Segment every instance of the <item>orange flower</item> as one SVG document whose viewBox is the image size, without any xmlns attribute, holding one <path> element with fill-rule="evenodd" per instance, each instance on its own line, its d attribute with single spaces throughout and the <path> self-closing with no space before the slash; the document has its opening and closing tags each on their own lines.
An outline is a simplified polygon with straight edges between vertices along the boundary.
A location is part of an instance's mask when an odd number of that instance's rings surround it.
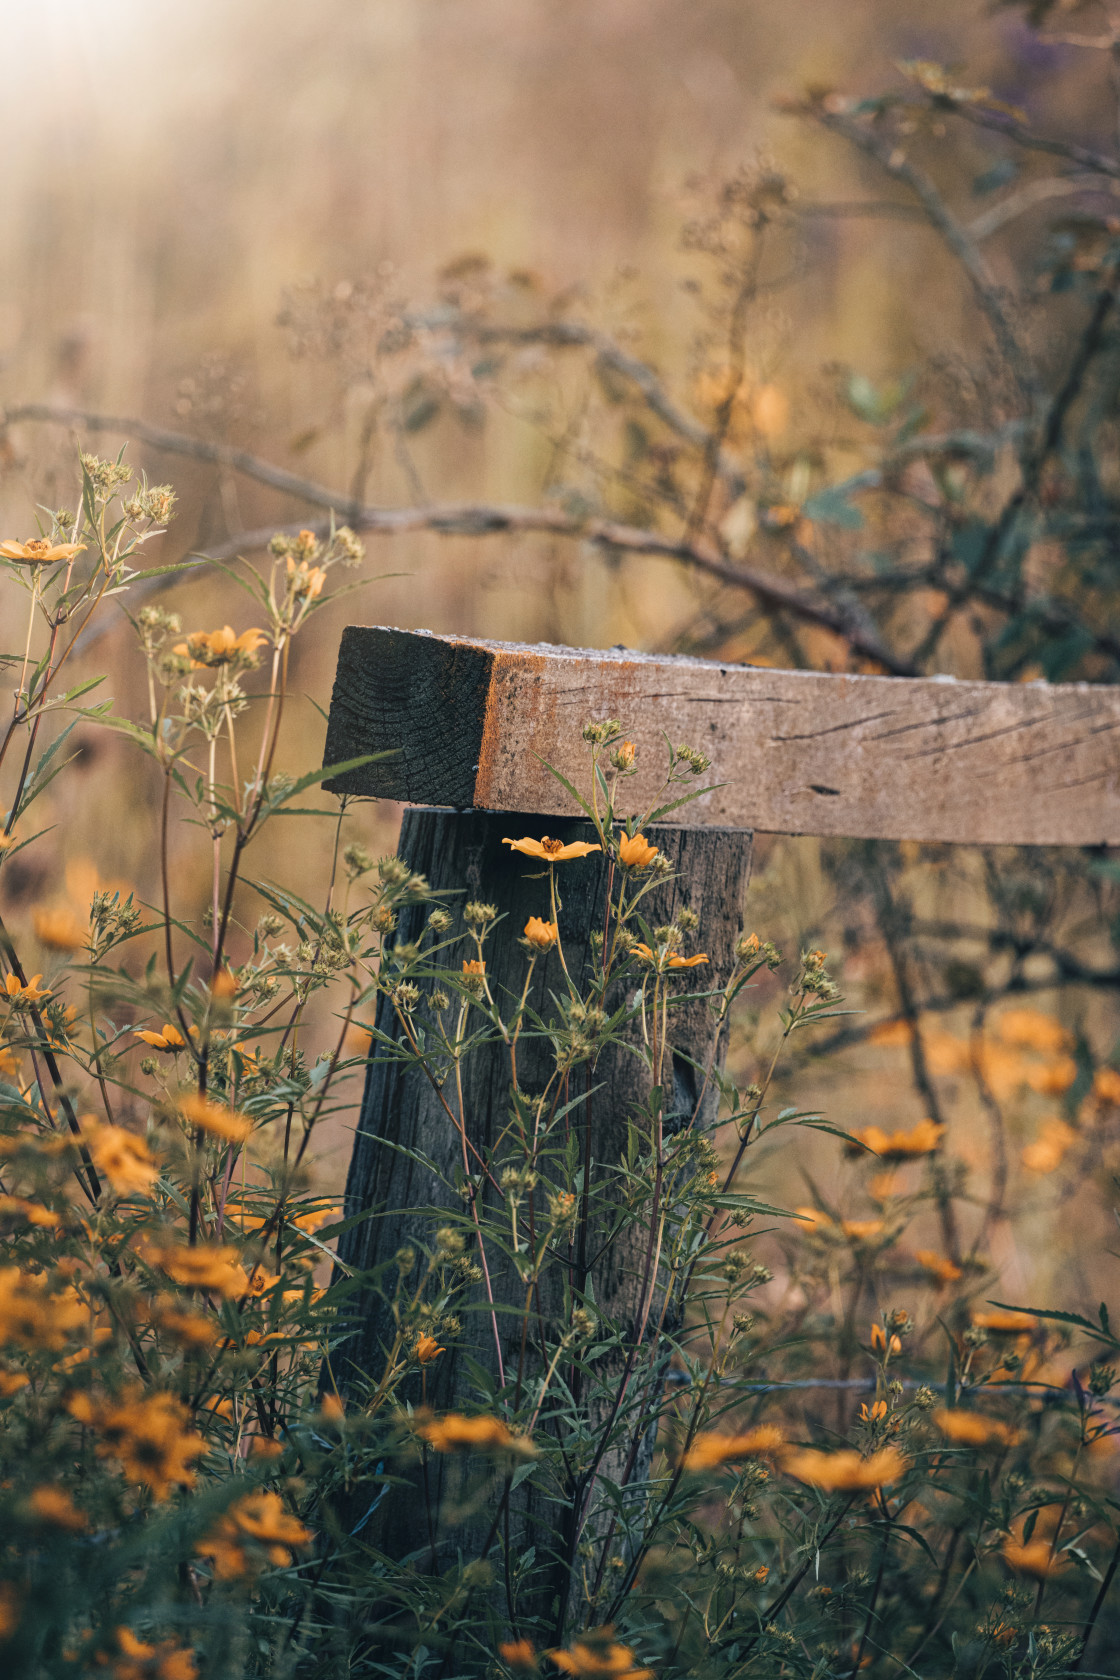
<svg viewBox="0 0 1120 1680">
<path fill-rule="evenodd" d="M 116 1195 L 148 1195 L 159 1176 L 160 1166 L 143 1140 L 120 1126 L 89 1124 L 83 1134 L 95 1166 L 106 1176 Z"/>
<path fill-rule="evenodd" d="M 63 1222 L 58 1214 L 40 1204 L 20 1197 L 0 1193 L 0 1221 L 5 1223 L 28 1224 L 38 1228 L 58 1230 Z"/>
<path fill-rule="evenodd" d="M 469 959 L 462 962 L 462 974 L 469 976 L 481 976 L 485 974 L 485 962 L 481 959 Z"/>
<path fill-rule="evenodd" d="M 915 1257 L 919 1263 L 942 1283 L 950 1283 L 959 1280 L 963 1275 L 962 1269 L 951 1260 L 936 1251 L 923 1249 L 916 1251 Z"/>
<path fill-rule="evenodd" d="M 424 1333 L 419 1337 L 415 1349 L 416 1357 L 421 1366 L 431 1362 L 446 1350 L 439 1345 L 435 1337 Z"/>
<path fill-rule="evenodd" d="M 884 1221 L 879 1219 L 868 1220 L 842 1220 L 841 1229 L 843 1233 L 850 1241 L 858 1243 L 869 1242 L 881 1235 L 884 1229 Z"/>
<path fill-rule="evenodd" d="M 526 855 L 554 863 L 582 857 L 602 849 L 598 843 L 575 842 L 567 844 L 545 835 L 541 840 L 526 837 L 519 840 L 506 838 L 501 842 Z"/>
<path fill-rule="evenodd" d="M 1031 1314 L 1020 1312 L 1010 1309 L 995 1308 L 990 1310 L 976 1309 L 971 1313 L 971 1322 L 975 1327 L 983 1328 L 995 1333 L 1028 1333 L 1037 1328 L 1038 1320 Z"/>
<path fill-rule="evenodd" d="M 33 538 L 22 543 L 11 540 L 0 542 L 0 556 L 10 561 L 35 566 L 72 559 L 77 553 L 84 551 L 86 545 L 67 543 L 53 545 L 44 538 Z"/>
<path fill-rule="evenodd" d="M 784 1436 L 779 1426 L 763 1424 L 737 1435 L 725 1435 L 714 1432 L 705 1432 L 698 1434 L 682 1459 L 682 1468 L 691 1472 L 703 1472 L 743 1458 L 774 1453 L 783 1446 Z"/>
<path fill-rule="evenodd" d="M 826 1491 L 857 1491 L 874 1489 L 898 1480 L 908 1468 L 908 1462 L 894 1446 L 887 1446 L 865 1459 L 854 1449 L 844 1449 L 831 1453 L 809 1448 L 792 1450 L 779 1461 L 784 1472 L 801 1481 Z"/>
<path fill-rule="evenodd" d="M 203 1437 L 185 1428 L 188 1417 L 187 1409 L 171 1394 L 157 1392 L 143 1396 L 138 1388 L 125 1392 L 118 1401 L 100 1404 L 83 1392 L 73 1394 L 66 1403 L 69 1413 L 99 1436 L 97 1453 L 117 1460 L 127 1480 L 145 1484 L 157 1499 L 167 1499 L 173 1486 L 193 1486 L 196 1478 L 190 1462 L 207 1451 Z"/>
<path fill-rule="evenodd" d="M 300 599 L 314 599 L 320 594 L 325 583 L 327 574 L 325 569 L 320 567 L 310 567 L 306 558 L 297 564 L 290 555 L 286 561 L 289 593 Z"/>
<path fill-rule="evenodd" d="M 320 1416 L 329 1421 L 340 1422 L 345 1416 L 345 1403 L 337 1394 L 327 1393 L 322 1396 Z"/>
<path fill-rule="evenodd" d="M 530 1640 L 521 1638 L 516 1640 L 498 1643 L 498 1654 L 508 1667 L 520 1672 L 535 1672 L 538 1666 L 538 1657 Z"/>
<path fill-rule="evenodd" d="M 906 1019 L 897 1019 L 880 1023 L 873 1028 L 868 1035 L 868 1042 L 878 1047 L 907 1047 L 913 1038 L 913 1028 Z"/>
<path fill-rule="evenodd" d="M 1044 1095 L 1062 1096 L 1077 1079 L 1077 1065 L 1073 1057 L 1066 1055 L 1029 1070 L 1026 1081 L 1032 1090 Z"/>
<path fill-rule="evenodd" d="M 0 1268 L 0 1342 L 14 1343 L 31 1350 L 60 1351 L 70 1334 L 88 1321 L 88 1310 L 71 1287 L 51 1293 L 48 1280 L 44 1275 L 23 1273 L 17 1266 Z"/>
<path fill-rule="evenodd" d="M 239 1260 L 239 1252 L 235 1247 L 199 1244 L 193 1247 L 177 1245 L 146 1250 L 143 1257 L 166 1272 L 183 1287 L 212 1290 L 230 1300 L 249 1293 L 249 1280 Z"/>
<path fill-rule="evenodd" d="M 194 668 L 215 668 L 233 663 L 256 664 L 257 649 L 268 639 L 260 629 L 252 628 L 236 636 L 228 624 L 213 632 L 196 632 L 189 636 L 186 642 L 177 644 L 174 653 L 190 658 Z"/>
<path fill-rule="evenodd" d="M 1052 1055 L 1065 1050 L 1070 1043 L 1070 1034 L 1057 1020 L 1035 1009 L 1022 1007 L 1006 1009 L 995 1022 L 995 1030 L 1004 1043 Z"/>
<path fill-rule="evenodd" d="M 636 1658 L 630 1648 L 614 1642 L 612 1625 L 590 1630 L 574 1639 L 569 1649 L 552 1649 L 546 1653 L 552 1663 L 575 1680 L 653 1680 L 654 1670 L 635 1666 Z"/>
<path fill-rule="evenodd" d="M 36 908 L 33 912 L 33 922 L 36 935 L 41 944 L 49 948 L 64 951 L 74 951 L 85 947 L 88 943 L 88 923 L 82 923 L 72 910 L 66 908 L 46 909 Z"/>
<path fill-rule="evenodd" d="M 151 1048 L 174 1053 L 186 1047 L 186 1042 L 182 1034 L 173 1024 L 165 1023 L 161 1031 L 142 1029 L 136 1029 L 136 1035 Z"/>
<path fill-rule="evenodd" d="M 1113 1105 L 1120 1105 L 1120 1071 L 1108 1066 L 1097 1068 L 1093 1082 L 1093 1094 L 1099 1101 Z"/>
<path fill-rule="evenodd" d="M 708 962 L 708 956 L 702 953 L 686 958 L 674 952 L 667 952 L 661 957 L 647 945 L 637 941 L 632 948 L 633 953 L 652 966 L 671 969 L 692 968 Z"/>
<path fill-rule="evenodd" d="M 870 1336 L 870 1344 L 873 1351 L 878 1352 L 888 1352 L 888 1343 L 886 1331 L 881 1323 L 875 1322 L 871 1325 Z M 902 1349 L 901 1339 L 896 1335 L 891 1335 L 889 1342 L 889 1351 L 892 1355 L 900 1353 Z"/>
<path fill-rule="evenodd" d="M 30 1380 L 26 1373 L 0 1370 L 0 1398 L 9 1398 L 29 1385 Z"/>
<path fill-rule="evenodd" d="M 557 923 L 531 916 L 525 925 L 524 936 L 530 945 L 542 951 L 550 949 L 557 941 L 559 936 Z"/>
<path fill-rule="evenodd" d="M 262 1491 L 249 1494 L 235 1502 L 196 1549 L 199 1555 L 210 1559 L 216 1579 L 234 1579 L 267 1562 L 279 1568 L 291 1564 L 293 1549 L 307 1545 L 312 1539 L 312 1532 L 285 1510 L 279 1493 Z"/>
<path fill-rule="evenodd" d="M 1022 1164 L 1030 1171 L 1046 1175 L 1057 1169 L 1065 1155 L 1077 1138 L 1077 1132 L 1059 1117 L 1051 1116 L 1041 1122 L 1039 1134 L 1035 1141 L 1025 1147 L 1021 1153 Z"/>
<path fill-rule="evenodd" d="M 658 848 L 648 843 L 642 833 L 631 836 L 622 835 L 618 842 L 619 859 L 624 868 L 635 870 L 643 870 L 649 867 L 659 855 Z"/>
<path fill-rule="evenodd" d="M 908 1131 L 899 1130 L 889 1134 L 875 1124 L 854 1134 L 864 1146 L 886 1161 L 898 1161 L 915 1158 L 935 1152 L 939 1147 L 945 1128 L 927 1117 Z M 848 1154 L 859 1153 L 852 1146 L 848 1146 Z"/>
<path fill-rule="evenodd" d="M 886 1402 L 882 1400 L 876 1400 L 869 1408 L 866 1403 L 862 1404 L 860 1410 L 860 1421 L 869 1424 L 885 1420 L 888 1414 L 888 1407 Z"/>
<path fill-rule="evenodd" d="M 154 1645 L 138 1639 L 128 1627 L 120 1626 L 115 1630 L 120 1654 L 114 1658 L 112 1665 L 112 1680 L 197 1680 L 197 1667 L 191 1650 L 176 1645 L 170 1639 Z"/>
<path fill-rule="evenodd" d="M 26 1003 L 34 1003 L 52 995 L 50 991 L 39 987 L 39 982 L 42 977 L 41 973 L 33 975 L 26 983 L 21 983 L 14 973 L 9 973 L 5 978 L 4 985 L 7 999 L 17 1008 Z"/>
<path fill-rule="evenodd" d="M 176 1097 L 176 1104 L 181 1114 L 196 1126 L 208 1133 L 235 1144 L 244 1144 L 252 1130 L 252 1121 L 246 1116 L 196 1093 L 186 1093 Z"/>
<path fill-rule="evenodd" d="M 67 1491 L 55 1485 L 43 1484 L 32 1490 L 27 1502 L 29 1510 L 35 1519 L 42 1523 L 74 1533 L 82 1532 L 88 1525 L 86 1515 L 78 1509 Z"/>
<path fill-rule="evenodd" d="M 1053 1541 L 1057 1531 L 1060 1507 L 1039 1509 L 1030 1540 L 1024 1540 L 1027 1517 L 1019 1518 L 1002 1548 L 1002 1555 L 1010 1567 L 1020 1573 L 1041 1579 L 1062 1573 L 1068 1568 L 1070 1559 L 1064 1554 L 1054 1552 Z"/>
<path fill-rule="evenodd" d="M 417 1432 L 435 1451 L 443 1453 L 460 1449 L 473 1449 L 481 1451 L 508 1451 L 533 1452 L 533 1448 L 527 1439 L 512 1435 L 505 1423 L 488 1413 L 469 1417 L 452 1413 L 440 1419 L 432 1419 L 420 1425 Z"/>
<path fill-rule="evenodd" d="M 156 1296 L 152 1310 L 159 1326 L 183 1346 L 189 1348 L 200 1348 L 212 1345 L 218 1339 L 218 1332 L 211 1320 L 201 1314 L 180 1311 L 175 1297 L 170 1295 Z"/>
<path fill-rule="evenodd" d="M 987 1417 L 982 1414 L 954 1408 L 950 1410 L 940 1409 L 932 1414 L 933 1420 L 948 1440 L 965 1445 L 982 1446 L 994 1443 L 1003 1446 L 1013 1446 L 1020 1438 L 1019 1432 L 1000 1420 Z"/>
<path fill-rule="evenodd" d="M 280 1274 L 268 1274 L 258 1265 L 253 1268 L 249 1276 L 247 1292 L 251 1297 L 260 1297 L 269 1292 L 281 1281 Z M 302 1291 L 299 1296 L 302 1300 Z"/>
</svg>

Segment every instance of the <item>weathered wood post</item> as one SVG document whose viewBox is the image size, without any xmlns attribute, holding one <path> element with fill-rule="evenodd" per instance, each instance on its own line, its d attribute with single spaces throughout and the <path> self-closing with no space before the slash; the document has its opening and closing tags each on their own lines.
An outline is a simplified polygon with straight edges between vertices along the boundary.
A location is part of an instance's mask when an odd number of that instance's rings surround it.
<svg viewBox="0 0 1120 1680">
<path fill-rule="evenodd" d="M 394 748 L 396 754 L 327 784 L 333 791 L 406 801 L 400 852 L 435 888 L 490 901 L 507 917 L 494 937 L 490 966 L 495 975 L 515 971 L 515 943 L 529 914 L 542 914 L 541 883 L 526 880 L 525 861 L 500 844 L 504 837 L 587 837 L 572 801 L 543 760 L 580 785 L 587 771 L 580 726 L 590 718 L 620 717 L 645 769 L 632 786 L 634 808 L 657 789 L 665 736 L 702 747 L 721 782 L 655 836 L 676 870 L 650 915 L 667 921 L 681 902 L 697 912 L 714 973 L 730 968 L 750 866 L 751 830 L 990 844 L 1110 844 L 1120 840 L 1120 691 L 1102 687 L 992 684 L 775 671 L 629 653 L 521 646 L 355 626 L 344 631 L 326 745 L 328 764 Z M 342 1260 L 362 1268 L 387 1260 L 412 1237 L 431 1237 L 433 1209 L 449 1205 L 447 1190 L 410 1152 L 426 1154 L 451 1178 L 459 1143 L 424 1079 L 376 1056 L 370 1064 L 346 1192 L 346 1211 L 379 1210 L 342 1241 Z M 626 1112 L 643 1094 L 637 1060 L 616 1051 L 595 1069 L 596 1096 L 585 1107 L 592 1154 L 601 1161 L 617 1158 Z M 509 1079 L 501 1046 L 475 1058 L 465 1102 L 474 1144 L 484 1154 L 507 1117 Z M 592 930 L 601 925 L 605 870 L 590 857 L 565 874 L 562 926 L 567 951 L 587 953 Z M 719 1055 L 710 1012 L 700 1003 L 676 1017 L 674 1112 L 687 1117 L 695 1104 L 691 1065 Z M 516 1515 L 515 1542 L 561 1531 L 564 1517 L 542 1492 L 527 1491 Z M 594 1284 L 606 1311 L 623 1318 L 634 1276 L 624 1245 Z M 380 1543 L 400 1556 L 425 1543 L 419 1516 L 400 1502 Z M 344 1356 L 358 1369 L 375 1369 L 385 1328 L 373 1308 Z M 470 1389 L 464 1358 L 441 1360 L 431 1399 L 444 1406 Z M 466 1351 L 496 1378 L 498 1356 L 481 1315 L 464 1338 Z M 520 1069 L 526 1089 L 543 1088 L 549 1069 L 547 1048 L 530 1040 Z M 494 1280 L 498 1301 L 520 1309 L 513 1278 Z M 383 1003 L 377 1025 L 391 1037 L 395 1018 Z M 559 980 L 543 962 L 543 997 Z M 406 915 L 398 937 L 414 935 Z"/>
</svg>

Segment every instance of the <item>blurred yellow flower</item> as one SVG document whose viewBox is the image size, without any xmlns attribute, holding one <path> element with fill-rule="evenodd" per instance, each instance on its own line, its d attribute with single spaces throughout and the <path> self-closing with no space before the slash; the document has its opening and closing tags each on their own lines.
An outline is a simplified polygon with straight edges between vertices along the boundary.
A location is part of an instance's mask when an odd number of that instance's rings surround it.
<svg viewBox="0 0 1120 1680">
<path fill-rule="evenodd" d="M 31 1350 L 60 1351 L 71 1333 L 88 1322 L 88 1309 L 70 1286 L 52 1293 L 46 1275 L 25 1273 L 15 1266 L 0 1268 L 0 1342 L 17 1344 Z"/>
<path fill-rule="evenodd" d="M 996 1444 L 1003 1446 L 1014 1445 L 1020 1438 L 1020 1433 L 1001 1420 L 987 1417 L 980 1413 L 954 1409 L 938 1409 L 932 1415 L 933 1420 L 947 1439 L 959 1444 L 977 1446 Z"/>
<path fill-rule="evenodd" d="M 1053 1055 L 1066 1050 L 1070 1042 L 1069 1032 L 1053 1017 L 1031 1008 L 1021 1007 L 1006 1009 L 995 1021 L 995 1031 L 1005 1043 Z"/>
<path fill-rule="evenodd" d="M 1041 1174 L 1049 1174 L 1057 1169 L 1065 1155 L 1077 1139 L 1077 1132 L 1059 1117 L 1052 1116 L 1042 1120 L 1037 1138 L 1020 1152 L 1022 1163 L 1028 1170 Z"/>
<path fill-rule="evenodd" d="M 915 1252 L 915 1259 L 942 1283 L 945 1284 L 957 1281 L 963 1276 L 962 1268 L 950 1259 L 934 1250 L 921 1249 Z"/>
<path fill-rule="evenodd" d="M 421 1423 L 417 1432 L 435 1451 L 443 1453 L 463 1449 L 473 1449 L 481 1451 L 514 1450 L 525 1452 L 533 1450 L 526 1438 L 514 1436 L 503 1421 L 489 1414 L 482 1414 L 470 1417 L 450 1412 L 441 1419 L 434 1419 Z"/>
<path fill-rule="evenodd" d="M 885 1161 L 900 1161 L 916 1158 L 935 1152 L 940 1145 L 945 1128 L 926 1117 L 909 1130 L 897 1130 L 889 1134 L 875 1124 L 853 1134 L 868 1149 Z M 855 1145 L 847 1145 L 847 1152 L 851 1155 L 862 1153 Z"/>
<path fill-rule="evenodd" d="M 176 1297 L 170 1295 L 156 1296 L 152 1306 L 152 1314 L 159 1326 L 183 1346 L 190 1348 L 199 1348 L 212 1345 L 218 1338 L 217 1328 L 213 1322 L 202 1314 L 180 1311 Z"/>
<path fill-rule="evenodd" d="M 516 1640 L 498 1643 L 498 1655 L 507 1666 L 519 1672 L 532 1672 L 537 1669 L 539 1661 L 533 1645 L 527 1638 L 520 1638 Z"/>
<path fill-rule="evenodd" d="M 682 1468 L 693 1473 L 708 1470 L 749 1457 L 774 1453 L 784 1445 L 784 1434 L 778 1425 L 763 1424 L 737 1435 L 726 1435 L 715 1432 L 701 1432 L 695 1439 L 682 1458 Z"/>
<path fill-rule="evenodd" d="M 1065 1055 L 1028 1070 L 1026 1081 L 1032 1090 L 1044 1095 L 1062 1096 L 1075 1081 L 1077 1077 L 1077 1065 L 1072 1056 Z"/>
<path fill-rule="evenodd" d="M 27 1500 L 28 1510 L 39 1522 L 74 1533 L 82 1532 L 88 1525 L 87 1517 L 74 1503 L 69 1493 L 63 1488 L 56 1485 L 44 1484 L 33 1489 Z"/>
<path fill-rule="evenodd" d="M 36 908 L 33 912 L 33 923 L 36 936 L 41 944 L 51 949 L 70 952 L 83 948 L 88 944 L 88 922 L 84 923 L 68 908 L 62 907 L 53 909 Z"/>
<path fill-rule="evenodd" d="M 229 1300 L 249 1293 L 249 1279 L 240 1261 L 239 1252 L 235 1247 L 200 1244 L 193 1247 L 175 1245 L 148 1248 L 143 1251 L 143 1258 L 158 1266 L 183 1287 L 215 1291 Z"/>
<path fill-rule="evenodd" d="M 190 1463 L 207 1451 L 203 1437 L 186 1428 L 188 1411 L 174 1395 L 158 1392 L 143 1394 L 138 1388 L 126 1391 L 118 1400 L 100 1403 L 84 1392 L 73 1393 L 65 1403 L 69 1413 L 98 1436 L 97 1450 L 101 1457 L 116 1458 L 127 1480 L 146 1485 L 157 1499 L 166 1499 L 174 1486 L 193 1486 L 197 1477 Z"/>
<path fill-rule="evenodd" d="M 280 1494 L 260 1490 L 247 1495 L 235 1502 L 196 1549 L 199 1555 L 210 1560 L 216 1579 L 235 1579 L 267 1561 L 277 1568 L 291 1564 L 293 1549 L 307 1545 L 313 1537 L 311 1531 L 285 1509 Z"/>
<path fill-rule="evenodd" d="M 154 1645 L 139 1639 L 124 1625 L 116 1629 L 119 1654 L 112 1660 L 112 1680 L 197 1680 L 197 1664 L 190 1650 L 176 1645 L 170 1640 Z"/>
<path fill-rule="evenodd" d="M 637 1666 L 633 1650 L 614 1641 L 612 1625 L 589 1631 L 575 1638 L 568 1648 L 550 1650 L 546 1653 L 553 1664 L 575 1680 L 653 1680 L 654 1670 Z"/>
<path fill-rule="evenodd" d="M 180 1113 L 194 1125 L 208 1133 L 235 1144 L 244 1144 L 252 1130 L 252 1121 L 246 1116 L 196 1093 L 183 1093 L 176 1098 L 176 1104 Z"/>
<path fill-rule="evenodd" d="M 89 1124 L 87 1120 L 83 1128 L 83 1136 L 96 1167 L 109 1181 L 117 1195 L 148 1195 L 159 1177 L 160 1166 L 143 1139 L 116 1125 Z"/>
<path fill-rule="evenodd" d="M 1120 1071 L 1108 1066 L 1097 1068 L 1093 1082 L 1093 1095 L 1103 1103 L 1120 1106 Z"/>
<path fill-rule="evenodd" d="M 898 1480 L 907 1470 L 908 1462 L 896 1447 L 887 1446 L 864 1459 L 854 1448 L 828 1452 L 810 1448 L 792 1450 L 781 1458 L 780 1466 L 784 1472 L 803 1482 L 826 1491 L 857 1491 L 874 1489 Z"/>
</svg>

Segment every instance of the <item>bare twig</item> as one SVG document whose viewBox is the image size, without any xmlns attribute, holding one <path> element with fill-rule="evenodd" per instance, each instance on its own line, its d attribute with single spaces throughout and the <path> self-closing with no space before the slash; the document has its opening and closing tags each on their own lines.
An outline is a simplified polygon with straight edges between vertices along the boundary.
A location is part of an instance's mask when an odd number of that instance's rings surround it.
<svg viewBox="0 0 1120 1680">
<path fill-rule="evenodd" d="M 964 270 L 1001 351 L 1025 399 L 1032 407 L 1037 393 L 1037 381 L 1033 365 L 1008 314 L 1003 293 L 969 230 L 949 209 L 932 179 L 903 153 L 888 136 L 842 112 L 827 110 L 816 104 L 801 108 L 830 131 L 837 132 L 894 178 L 902 182 L 917 197 L 931 226 L 936 230 Z"/>
</svg>

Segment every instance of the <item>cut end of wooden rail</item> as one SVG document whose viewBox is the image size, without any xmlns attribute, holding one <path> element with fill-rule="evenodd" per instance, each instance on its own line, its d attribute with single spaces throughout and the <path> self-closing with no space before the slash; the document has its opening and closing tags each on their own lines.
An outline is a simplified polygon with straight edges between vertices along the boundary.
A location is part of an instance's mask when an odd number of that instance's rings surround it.
<svg viewBox="0 0 1120 1680">
<path fill-rule="evenodd" d="M 1120 843 L 1120 689 L 1089 685 L 1002 684 L 782 671 L 613 650 L 518 645 L 373 627 L 348 627 L 343 634 L 326 744 L 327 765 L 378 751 L 394 755 L 325 783 L 334 792 L 433 805 L 576 815 L 576 803 L 546 767 L 549 763 L 583 791 L 589 754 L 580 732 L 585 721 L 616 718 L 638 749 L 639 775 L 624 784 L 626 810 L 641 810 L 654 799 L 665 777 L 669 742 L 698 747 L 711 758 L 713 788 L 672 816 L 683 828 L 715 825 L 767 832 L 982 844 L 1111 845 Z"/>
</svg>

